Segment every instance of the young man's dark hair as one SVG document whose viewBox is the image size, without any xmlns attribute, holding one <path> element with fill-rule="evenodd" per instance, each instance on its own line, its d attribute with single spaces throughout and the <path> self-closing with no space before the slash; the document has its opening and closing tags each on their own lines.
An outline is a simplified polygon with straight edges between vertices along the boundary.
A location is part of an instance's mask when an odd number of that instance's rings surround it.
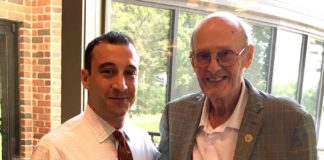
<svg viewBox="0 0 324 160">
<path fill-rule="evenodd" d="M 91 70 L 92 52 L 94 47 L 98 44 L 102 42 L 113 44 L 122 44 L 129 45 L 130 43 L 134 45 L 134 43 L 132 39 L 128 36 L 120 32 L 111 31 L 98 37 L 91 41 L 87 46 L 85 51 L 84 60 L 84 67 L 87 71 L 88 69 L 89 74 L 91 74 Z"/>
</svg>

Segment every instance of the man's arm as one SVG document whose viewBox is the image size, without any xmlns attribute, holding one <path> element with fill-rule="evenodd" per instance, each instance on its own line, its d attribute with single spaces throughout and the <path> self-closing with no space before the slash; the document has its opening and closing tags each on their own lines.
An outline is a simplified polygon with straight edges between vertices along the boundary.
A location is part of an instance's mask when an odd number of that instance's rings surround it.
<svg viewBox="0 0 324 160">
<path fill-rule="evenodd" d="M 162 115 L 160 123 L 160 131 L 161 139 L 158 148 L 161 154 L 162 155 L 158 158 L 161 160 L 168 160 L 169 158 L 169 132 L 168 115 L 168 107 L 169 106 L 165 107 L 164 113 Z"/>
<path fill-rule="evenodd" d="M 298 123 L 299 124 L 295 130 L 295 133 L 292 140 L 292 154 L 290 159 L 301 160 L 307 159 L 308 160 L 317 160 L 316 136 L 314 122 L 312 118 L 309 114 L 305 113 Z"/>
</svg>

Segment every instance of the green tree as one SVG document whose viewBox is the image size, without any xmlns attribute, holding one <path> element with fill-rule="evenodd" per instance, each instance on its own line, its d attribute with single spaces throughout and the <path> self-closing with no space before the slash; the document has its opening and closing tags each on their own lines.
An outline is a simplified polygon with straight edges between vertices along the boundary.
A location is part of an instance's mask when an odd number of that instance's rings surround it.
<svg viewBox="0 0 324 160">
<path fill-rule="evenodd" d="M 268 74 L 268 69 L 270 64 L 269 64 L 271 44 L 271 34 L 272 32 L 270 27 L 259 26 L 257 25 L 253 25 L 252 28 L 252 42 L 254 45 L 255 49 L 252 64 L 249 69 L 245 72 L 244 76 L 248 79 L 259 89 L 265 91 L 266 89 Z"/>
<path fill-rule="evenodd" d="M 176 75 L 174 85 L 175 86 L 173 90 L 174 94 L 175 95 L 171 98 L 176 98 L 189 93 L 199 90 L 199 86 L 191 65 L 189 54 L 191 47 L 190 45 L 192 33 L 195 27 L 203 17 L 204 16 L 192 13 L 185 12 L 181 12 L 179 15 L 178 22 L 178 28 L 177 47 L 174 56 L 176 63 L 175 62 L 176 65 L 174 69 L 176 70 Z"/>
<path fill-rule="evenodd" d="M 133 38 L 141 59 L 139 69 L 140 69 L 139 76 L 139 83 L 138 94 L 135 108 L 137 112 L 154 114 L 159 112 L 164 108 L 166 100 L 166 79 L 161 79 L 161 75 L 165 75 L 167 72 L 169 36 L 170 26 L 170 11 L 168 10 L 146 7 L 116 2 L 115 2 L 113 4 L 111 29 L 117 31 L 123 32 Z"/>
<path fill-rule="evenodd" d="M 318 88 L 317 90 L 318 87 L 315 88 L 309 89 L 303 92 L 303 95 L 301 103 L 305 108 L 308 112 L 309 113 L 311 114 L 314 119 L 315 119 L 316 115 L 316 108 L 318 99 L 317 98 L 318 92 Z"/>
</svg>

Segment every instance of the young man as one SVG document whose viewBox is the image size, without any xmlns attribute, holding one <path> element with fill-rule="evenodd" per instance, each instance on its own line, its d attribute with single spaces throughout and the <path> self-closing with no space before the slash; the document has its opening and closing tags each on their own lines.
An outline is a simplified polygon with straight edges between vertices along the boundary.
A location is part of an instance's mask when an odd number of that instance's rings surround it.
<svg viewBox="0 0 324 160">
<path fill-rule="evenodd" d="M 118 32 L 110 32 L 95 39 L 89 43 L 85 51 L 84 64 L 84 68 L 81 72 L 81 77 L 83 85 L 88 91 L 88 105 L 83 113 L 67 121 L 61 126 L 43 137 L 39 143 L 35 148 L 31 159 L 61 159 L 80 160 L 84 159 L 129 160 L 150 160 L 157 159 L 159 153 L 150 139 L 146 131 L 140 129 L 125 121 L 125 116 L 135 100 L 137 88 L 137 78 L 139 62 L 139 57 L 131 39 L 127 36 Z"/>
<path fill-rule="evenodd" d="M 162 117 L 160 126 L 161 140 L 159 147 L 161 154 L 160 159 L 177 160 L 262 160 L 270 159 L 275 160 L 317 160 L 315 128 L 312 117 L 301 108 L 299 104 L 287 99 L 276 97 L 258 90 L 247 80 L 243 78 L 243 72 L 251 65 L 254 49 L 253 45 L 249 43 L 249 33 L 244 23 L 238 17 L 229 13 L 219 12 L 207 16 L 197 27 L 192 36 L 192 49 L 190 53 L 192 66 L 196 74 L 202 92 L 189 95 L 176 100 L 168 104 Z"/>
</svg>

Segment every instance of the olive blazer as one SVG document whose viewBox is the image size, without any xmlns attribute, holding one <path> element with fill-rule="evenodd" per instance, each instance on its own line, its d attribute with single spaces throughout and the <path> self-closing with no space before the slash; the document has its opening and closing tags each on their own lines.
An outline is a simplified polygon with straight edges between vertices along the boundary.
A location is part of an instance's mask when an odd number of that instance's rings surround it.
<svg viewBox="0 0 324 160">
<path fill-rule="evenodd" d="M 247 87 L 249 95 L 247 104 L 239 131 L 234 158 L 234 160 L 317 160 L 316 139 L 314 122 L 311 116 L 303 110 L 301 106 L 294 101 L 280 97 L 276 97 L 258 90 L 252 86 L 250 82 L 245 79 L 245 83 Z M 191 160 L 196 136 L 197 133 L 205 97 L 201 92 L 185 96 L 168 103 L 162 116 L 160 126 L 161 140 L 159 146 L 159 150 L 161 154 L 160 160 Z"/>
</svg>

